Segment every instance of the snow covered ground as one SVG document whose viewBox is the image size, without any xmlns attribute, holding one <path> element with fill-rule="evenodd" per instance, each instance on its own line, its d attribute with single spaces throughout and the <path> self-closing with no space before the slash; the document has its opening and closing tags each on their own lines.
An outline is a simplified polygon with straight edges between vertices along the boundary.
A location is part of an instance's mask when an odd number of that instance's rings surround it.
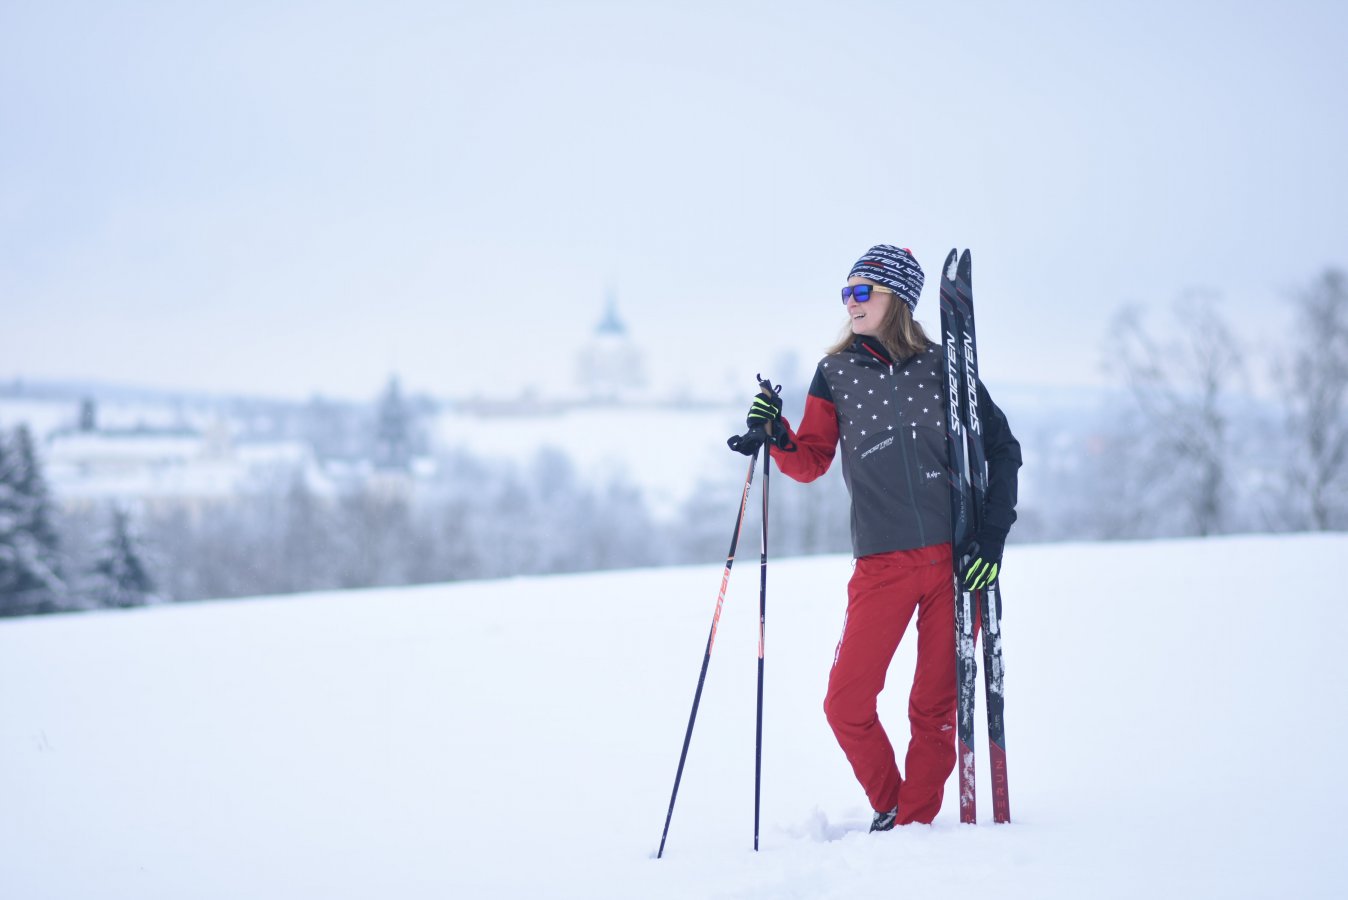
<svg viewBox="0 0 1348 900">
<path fill-rule="evenodd" d="M 1340 897 L 1348 895 L 1348 778 L 1337 758 L 1348 732 L 1334 560 L 1348 559 L 1348 535 L 1010 548 L 1005 579 L 1008 754 L 1014 824 L 991 826 L 984 765 L 980 825 L 958 825 L 953 783 L 936 824 L 867 835 L 869 809 L 822 717 L 821 699 L 839 628 L 849 559 L 834 557 L 772 562 L 768 598 L 762 851 L 751 851 L 758 554 L 747 552 L 733 578 L 664 860 L 654 859 L 720 576 L 719 565 L 196 605 L 0 622 L 0 895 L 9 900 L 48 898 L 320 898 L 1061 897 Z M 881 714 L 901 742 L 912 640 L 897 659 Z"/>
</svg>

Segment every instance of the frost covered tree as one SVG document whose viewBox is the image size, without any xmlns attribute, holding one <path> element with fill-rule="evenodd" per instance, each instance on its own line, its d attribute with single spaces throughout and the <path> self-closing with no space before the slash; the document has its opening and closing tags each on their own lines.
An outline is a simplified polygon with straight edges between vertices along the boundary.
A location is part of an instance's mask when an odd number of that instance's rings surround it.
<svg viewBox="0 0 1348 900">
<path fill-rule="evenodd" d="M 800 555 L 849 552 L 852 548 L 849 529 L 850 501 L 841 473 L 841 466 L 835 465 L 814 482 L 802 484 L 785 477 L 777 478 L 775 472 L 771 482 L 770 515 L 770 533 L 775 552 L 781 555 Z M 728 540 L 728 527 L 724 511 L 716 520 L 726 533 L 722 541 Z"/>
<path fill-rule="evenodd" d="M 87 397 L 81 400 L 79 416 L 79 431 L 89 433 L 97 431 L 97 403 L 93 398 Z"/>
<path fill-rule="evenodd" d="M 154 582 L 144 561 L 139 542 L 131 527 L 127 511 L 114 507 L 110 527 L 91 572 L 88 584 L 89 599 L 99 608 L 127 608 L 145 605 L 156 600 Z"/>
<path fill-rule="evenodd" d="M 1286 515 L 1293 527 L 1320 530 L 1348 527 L 1348 284 L 1342 271 L 1329 270 L 1295 298 L 1295 320 L 1290 357 L 1277 373 L 1287 402 L 1286 435 L 1291 445 L 1286 467 Z"/>
<path fill-rule="evenodd" d="M 54 525 L 53 507 L 48 487 L 34 445 L 31 433 L 27 425 L 21 425 L 15 430 L 14 443 L 18 466 L 17 487 L 20 495 L 25 499 L 27 510 L 26 525 L 35 538 L 53 560 L 59 559 L 59 538 Z"/>
<path fill-rule="evenodd" d="M 395 483 L 366 484 L 361 490 L 342 498 L 337 509 L 340 523 L 335 573 L 338 586 L 342 588 L 358 588 L 408 584 L 409 547 L 413 542 L 414 521 L 409 496 Z"/>
<path fill-rule="evenodd" d="M 1161 530 L 1167 512 L 1177 507 L 1185 514 L 1179 530 L 1204 536 L 1222 532 L 1230 513 L 1233 488 L 1229 470 L 1231 430 L 1227 399 L 1235 380 L 1243 375 L 1243 353 L 1235 337 L 1217 310 L 1213 294 L 1189 291 L 1172 309 L 1176 326 L 1170 339 L 1157 337 L 1148 327 L 1140 310 L 1126 307 L 1115 316 L 1111 338 L 1112 365 L 1121 371 L 1141 416 L 1131 447 L 1145 462 L 1146 484 L 1139 484 L 1137 497 L 1149 499 Z"/>
<path fill-rule="evenodd" d="M 0 431 L 0 616 L 52 612 L 61 608 L 66 591 L 62 577 L 59 539 L 54 527 L 51 501 L 28 428 L 21 424 L 9 439 Z"/>
<path fill-rule="evenodd" d="M 312 491 L 302 475 L 298 475 L 292 481 L 283 498 L 284 507 L 279 516 L 281 533 L 276 545 L 280 552 L 277 590 L 290 591 L 316 590 L 335 587 L 337 582 L 334 572 L 335 556 L 332 517 L 329 502 Z"/>
<path fill-rule="evenodd" d="M 406 471 L 410 468 L 413 452 L 413 424 L 411 411 L 403 398 L 398 380 L 395 376 L 390 381 L 379 401 L 377 409 L 374 460 L 376 467 L 383 470 Z"/>
</svg>

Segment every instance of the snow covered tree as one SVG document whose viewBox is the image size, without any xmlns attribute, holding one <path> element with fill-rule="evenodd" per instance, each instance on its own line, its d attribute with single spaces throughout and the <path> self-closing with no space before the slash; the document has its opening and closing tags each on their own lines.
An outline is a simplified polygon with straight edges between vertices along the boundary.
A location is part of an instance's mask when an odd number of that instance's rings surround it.
<svg viewBox="0 0 1348 900">
<path fill-rule="evenodd" d="M 850 552 L 851 546 L 849 526 L 850 502 L 840 466 L 835 465 L 815 482 L 804 484 L 774 474 L 771 484 L 770 529 L 775 552 L 782 556 Z M 729 537 L 728 515 L 733 515 L 736 488 L 732 488 L 716 500 L 731 512 L 723 511 L 712 520 L 724 533 L 720 542 L 725 544 Z M 755 486 L 760 482 L 761 474 L 755 478 Z"/>
<path fill-rule="evenodd" d="M 81 400 L 79 416 L 79 431 L 87 433 L 97 431 L 97 405 L 95 400 L 89 396 Z"/>
<path fill-rule="evenodd" d="M 284 592 L 326 589 L 338 585 L 334 574 L 336 551 L 334 547 L 334 528 L 328 502 L 311 489 L 303 475 L 295 475 L 282 500 L 283 507 L 279 515 L 280 538 L 275 542 L 281 556 L 276 589 Z"/>
<path fill-rule="evenodd" d="M 374 459 L 376 467 L 382 470 L 406 471 L 410 468 L 413 451 L 412 443 L 413 431 L 412 414 L 402 396 L 398 379 L 393 377 L 378 403 L 375 440 Z"/>
<path fill-rule="evenodd" d="M 17 615 L 57 611 L 64 600 L 65 586 L 61 576 L 60 549 L 47 488 L 28 428 L 21 424 L 10 440 L 0 431 L 0 615 Z"/>
<path fill-rule="evenodd" d="M 1230 448 L 1230 418 L 1225 404 L 1233 381 L 1243 373 L 1243 354 L 1232 332 L 1218 313 L 1211 293 L 1189 292 L 1174 307 L 1176 338 L 1162 342 L 1147 329 L 1139 309 L 1124 309 L 1114 318 L 1112 362 L 1121 370 L 1143 420 L 1135 435 L 1134 449 L 1147 460 L 1148 487 L 1158 488 L 1161 503 L 1154 511 L 1162 518 L 1177 505 L 1187 516 L 1181 530 L 1205 536 L 1221 532 L 1227 523 L 1233 493 L 1229 470 Z"/>
<path fill-rule="evenodd" d="M 53 513 L 50 495 L 34 446 L 30 430 L 26 425 L 21 425 L 15 430 L 14 444 L 18 465 L 17 487 L 20 495 L 26 500 L 27 510 L 26 525 L 37 541 L 55 560 L 58 556 L 59 539 L 53 523 Z"/>
<path fill-rule="evenodd" d="M 94 566 L 88 584 L 89 599 L 101 608 L 127 608 L 144 605 L 155 601 L 155 586 L 142 556 L 138 541 L 132 531 L 126 510 L 114 508 L 109 532 Z"/>
<path fill-rule="evenodd" d="M 371 483 L 356 492 L 342 498 L 338 507 L 340 531 L 336 544 L 338 551 L 335 567 L 336 585 L 341 588 L 358 588 L 408 584 L 407 573 L 414 526 L 409 497 L 394 483 Z"/>
<path fill-rule="evenodd" d="M 1292 447 L 1286 467 L 1286 517 L 1294 527 L 1321 530 L 1348 527 L 1348 284 L 1342 271 L 1329 270 L 1296 297 L 1296 316 L 1290 359 L 1279 369 L 1278 377 L 1287 399 L 1286 433 Z"/>
</svg>

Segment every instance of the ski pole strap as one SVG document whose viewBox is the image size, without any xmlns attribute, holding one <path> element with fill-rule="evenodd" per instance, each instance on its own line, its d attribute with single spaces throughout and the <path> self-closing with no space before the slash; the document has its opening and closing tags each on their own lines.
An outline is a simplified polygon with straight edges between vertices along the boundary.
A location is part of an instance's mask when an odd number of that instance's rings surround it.
<svg viewBox="0 0 1348 900">
<path fill-rule="evenodd" d="M 743 434 L 730 437 L 727 441 L 727 446 L 732 450 L 747 456 L 753 455 L 765 444 L 769 444 L 787 452 L 796 452 L 798 446 L 791 438 L 785 427 L 778 427 L 772 436 L 768 436 L 762 426 L 755 426 Z"/>
<path fill-rule="evenodd" d="M 755 426 L 741 435 L 732 436 L 727 440 L 727 444 L 730 449 L 746 456 L 751 456 L 757 453 L 768 438 L 762 426 Z"/>
</svg>

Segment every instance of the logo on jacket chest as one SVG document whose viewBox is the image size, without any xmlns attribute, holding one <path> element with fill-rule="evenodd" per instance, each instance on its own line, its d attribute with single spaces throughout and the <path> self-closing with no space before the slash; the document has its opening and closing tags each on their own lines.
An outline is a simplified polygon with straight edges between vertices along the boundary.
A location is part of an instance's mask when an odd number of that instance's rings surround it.
<svg viewBox="0 0 1348 900">
<path fill-rule="evenodd" d="M 885 448 L 893 444 L 894 438 L 891 436 L 872 447 L 862 452 L 860 459 L 864 459 L 868 456 L 877 451 Z"/>
</svg>

